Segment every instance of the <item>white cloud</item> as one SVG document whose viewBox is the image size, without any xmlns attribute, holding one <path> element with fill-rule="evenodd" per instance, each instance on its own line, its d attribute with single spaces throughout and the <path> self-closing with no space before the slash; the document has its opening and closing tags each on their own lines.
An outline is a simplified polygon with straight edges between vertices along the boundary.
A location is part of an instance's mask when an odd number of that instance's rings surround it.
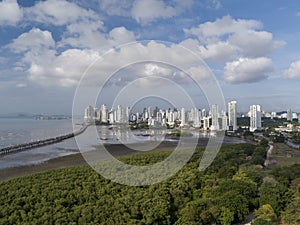
<svg viewBox="0 0 300 225">
<path fill-rule="evenodd" d="M 289 69 L 285 70 L 284 73 L 285 77 L 289 79 L 300 79 L 300 61 L 296 61 L 292 63 L 291 62 Z"/>
<path fill-rule="evenodd" d="M 74 48 L 85 48 L 97 50 L 104 52 L 115 46 L 128 43 L 129 42 L 135 41 L 135 37 L 134 33 L 128 30 L 124 27 L 117 27 L 113 29 L 109 32 L 107 34 L 103 32 L 103 24 L 97 21 L 93 22 L 81 22 L 72 24 L 68 26 L 63 39 L 58 43 L 58 47 L 66 46 L 70 46 Z"/>
<path fill-rule="evenodd" d="M 0 25 L 14 25 L 22 19 L 23 13 L 22 9 L 19 6 L 17 2 L 17 0 L 4 0 L 0 2 Z"/>
<path fill-rule="evenodd" d="M 30 80 L 39 84 L 47 86 L 56 85 L 64 87 L 76 86 L 81 77 L 90 64 L 100 56 L 96 51 L 88 50 L 70 49 L 57 56 L 53 54 L 49 53 L 49 55 L 45 54 L 40 56 L 41 60 L 40 60 L 35 57 L 31 58 L 30 66 L 28 70 L 28 75 Z M 52 57 L 51 61 L 45 60 L 50 57 Z"/>
<path fill-rule="evenodd" d="M 52 48 L 55 46 L 55 42 L 52 37 L 52 34 L 48 31 L 43 31 L 38 28 L 33 28 L 28 32 L 21 34 L 18 38 L 13 40 L 12 43 L 7 46 L 13 51 L 18 53 L 26 51 L 32 51 L 44 48 L 49 49 L 47 48 Z"/>
<path fill-rule="evenodd" d="M 215 40 L 217 40 L 224 35 L 225 35 L 246 31 L 252 29 L 258 29 L 262 27 L 262 25 L 259 21 L 253 20 L 234 19 L 230 16 L 224 16 L 224 17 L 213 22 L 207 22 L 199 25 L 198 27 L 184 30 L 186 34 L 194 35 L 198 37 L 201 42 L 206 43 L 210 43 Z"/>
<path fill-rule="evenodd" d="M 235 46 L 227 42 L 224 42 L 220 41 L 215 44 L 211 44 L 204 46 L 199 46 L 200 56 L 204 59 L 209 59 L 211 58 L 218 61 L 224 62 L 230 60 L 232 60 L 236 54 L 236 53 L 238 50 L 239 49 Z"/>
<path fill-rule="evenodd" d="M 247 31 L 241 32 L 237 32 L 231 36 L 229 38 L 229 42 L 233 45 L 238 46 L 241 51 L 244 55 L 256 57 L 263 56 L 269 53 L 270 53 L 276 48 L 284 44 L 284 42 L 274 41 L 273 42 L 273 37 L 272 33 L 264 31 L 260 31 L 248 30 Z"/>
<path fill-rule="evenodd" d="M 145 24 L 149 23 L 158 19 L 163 19 L 170 18 L 176 16 L 180 14 L 191 7 L 193 4 L 193 0 L 188 0 L 184 1 L 174 0 L 171 5 L 167 5 L 164 1 L 160 0 L 136 0 L 132 8 L 131 12 L 132 18 L 134 18 L 138 23 Z"/>
<path fill-rule="evenodd" d="M 99 17 L 94 11 L 85 9 L 80 7 L 74 3 L 69 2 L 64 0 L 49 0 L 45 1 L 41 1 L 36 4 L 32 7 L 24 8 L 25 13 L 28 20 L 33 21 L 40 22 L 46 24 L 60 25 L 64 25 L 76 22 L 82 20 L 99 20 Z"/>
<path fill-rule="evenodd" d="M 227 63 L 224 69 L 224 78 L 227 82 L 232 84 L 251 83 L 257 82 L 267 78 L 269 73 L 273 70 L 272 60 L 268 58 L 262 57 L 258 58 L 253 58 L 255 59 L 246 58 L 240 58 L 239 60 Z"/>
<path fill-rule="evenodd" d="M 208 7 L 215 9 L 220 9 L 222 6 L 221 2 L 218 0 L 209 0 L 210 2 L 210 6 Z"/>
<path fill-rule="evenodd" d="M 100 8 L 104 11 L 109 15 L 128 16 L 130 16 L 130 11 L 132 7 L 133 1 L 134 0 L 101 0 L 100 2 L 99 0 Z"/>
<path fill-rule="evenodd" d="M 116 46 L 116 45 L 125 44 L 129 42 L 135 41 L 136 39 L 134 33 L 128 30 L 124 27 L 117 27 L 113 29 L 109 32 L 109 36 L 111 44 L 111 45 Z"/>
<path fill-rule="evenodd" d="M 47 86 L 56 85 L 65 87 L 77 85 L 83 73 L 96 59 L 100 59 L 103 52 L 93 46 L 84 46 L 81 50 L 76 47 L 70 48 L 61 52 L 57 51 L 58 46 L 53 39 L 50 31 L 43 31 L 37 28 L 31 30 L 22 34 L 11 43 L 8 48 L 17 53 L 23 58 L 15 65 L 22 65 L 22 70 L 27 72 L 29 80 L 36 83 Z M 186 50 L 175 44 L 169 46 L 153 41 L 144 44 L 138 43 L 123 46 L 120 51 L 114 50 L 109 54 L 105 64 L 100 67 L 95 66 L 96 70 L 92 71 L 92 77 L 87 82 L 91 85 L 95 85 L 95 82 L 104 82 L 106 72 L 115 71 L 133 62 L 137 62 L 152 59 L 155 61 L 162 62 L 171 57 L 175 67 L 182 67 L 189 69 L 191 65 L 194 65 L 197 60 L 196 56 L 190 55 L 186 56 Z M 134 34 L 123 27 L 113 28 L 107 35 L 98 32 L 101 41 L 107 46 L 113 47 L 126 42 L 135 40 Z M 181 80 L 183 76 L 180 72 L 176 72 L 160 67 L 155 67 L 152 71 L 148 67 L 144 69 L 144 73 L 151 72 L 170 78 L 177 80 Z M 75 38 L 72 40 L 81 41 L 86 45 L 88 43 L 88 37 L 79 36 L 78 40 Z M 63 46 L 68 46 L 65 41 Z M 95 35 L 91 33 L 91 39 Z M 77 27 L 73 27 L 75 31 Z"/>
<path fill-rule="evenodd" d="M 201 24 L 197 27 L 185 30 L 185 34 L 196 36 L 202 46 L 199 47 L 200 55 L 205 59 L 211 59 L 221 61 L 226 61 L 243 57 L 245 58 L 250 57 L 263 57 L 270 53 L 275 49 L 285 44 L 283 41 L 274 41 L 272 33 L 261 30 L 262 25 L 259 21 L 253 20 L 234 19 L 229 16 L 224 16 L 224 17 L 213 22 L 208 22 Z"/>
<path fill-rule="evenodd" d="M 58 44 L 59 47 L 66 46 L 80 48 L 95 48 L 97 49 L 101 47 L 106 44 L 105 38 L 101 31 L 103 28 L 103 23 L 100 21 L 92 21 L 88 22 L 86 21 L 83 21 L 74 23 L 68 25 L 66 30 L 62 39 Z"/>
</svg>

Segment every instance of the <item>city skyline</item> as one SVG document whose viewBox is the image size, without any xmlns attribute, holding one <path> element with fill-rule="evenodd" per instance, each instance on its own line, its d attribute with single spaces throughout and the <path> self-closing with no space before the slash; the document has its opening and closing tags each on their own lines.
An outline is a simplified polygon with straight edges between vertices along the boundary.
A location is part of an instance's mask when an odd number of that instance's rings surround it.
<svg viewBox="0 0 300 225">
<path fill-rule="evenodd" d="M 173 108 L 163 109 L 156 106 L 155 107 L 149 106 L 145 106 L 142 111 L 132 111 L 129 106 L 123 107 L 118 104 L 116 108 L 112 107 L 109 108 L 103 103 L 100 108 L 89 106 L 84 109 L 84 120 L 89 123 L 95 121 L 97 121 L 103 124 L 128 124 L 132 123 L 139 124 L 146 124 L 150 127 L 167 127 L 174 128 L 178 126 L 181 127 L 189 127 L 200 128 L 204 130 L 219 131 L 229 131 L 234 132 L 238 130 L 237 118 L 248 117 L 249 119 L 249 131 L 254 132 L 263 128 L 262 123 L 262 118 L 284 118 L 288 121 L 286 122 L 295 120 L 300 121 L 300 114 L 298 114 L 289 109 L 284 113 L 278 114 L 275 112 L 264 112 L 261 105 L 249 105 L 249 113 L 241 114 L 237 112 L 237 101 L 230 101 L 226 110 L 219 110 L 218 104 L 212 104 L 209 110 L 196 108 L 189 109 L 181 108 Z"/>
<path fill-rule="evenodd" d="M 231 1 L 213 0 L 197 1 L 193 0 L 183 1 L 172 0 L 168 1 L 160 0 L 85 1 L 79 0 L 74 1 L 58 0 L 39 1 L 33 0 L 24 1 L 4 0 L 0 2 L 0 100 L 1 104 L 0 115 L 11 113 L 56 114 L 71 114 L 72 104 L 78 83 L 88 67 L 109 50 L 123 44 L 148 40 L 153 41 L 139 45 L 151 53 L 154 58 L 165 54 L 174 56 L 175 65 L 166 65 L 161 62 L 150 62 L 128 66 L 122 65 L 122 58 L 135 59 L 143 52 L 129 47 L 126 51 L 116 51 L 111 63 L 100 70 L 103 74 L 113 67 L 121 68 L 113 79 L 107 85 L 105 99 L 107 105 L 114 100 L 109 97 L 141 75 L 145 77 L 154 77 L 158 75 L 166 79 L 175 81 L 188 91 L 197 108 L 208 108 L 204 93 L 200 93 L 191 83 L 191 77 L 186 76 L 188 72 L 192 72 L 204 82 L 207 75 L 199 65 L 196 66 L 178 51 L 179 46 L 183 46 L 198 55 L 209 68 L 216 78 L 227 102 L 234 100 L 239 102 L 238 111 L 247 112 L 249 105 L 262 104 L 265 111 L 277 112 L 291 108 L 296 112 L 300 112 L 300 94 L 298 90 L 300 82 L 300 51 L 299 38 L 300 5 L 297 0 L 264 2 L 256 0 L 241 4 L 238 0 Z M 173 89 L 169 84 L 157 80 L 145 79 L 135 84 L 137 90 L 128 94 L 128 99 L 148 89 L 153 89 L 153 93 L 169 94 Z M 180 71 L 180 64 L 193 64 L 189 71 Z M 99 86 L 105 82 L 101 74 L 95 73 Z M 181 104 L 185 103 L 185 99 L 179 99 Z"/>
</svg>

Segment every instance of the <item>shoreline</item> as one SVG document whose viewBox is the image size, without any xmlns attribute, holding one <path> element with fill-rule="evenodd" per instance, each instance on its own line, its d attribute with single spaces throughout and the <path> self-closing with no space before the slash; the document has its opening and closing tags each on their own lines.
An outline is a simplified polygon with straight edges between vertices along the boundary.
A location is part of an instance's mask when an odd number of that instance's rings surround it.
<svg viewBox="0 0 300 225">
<path fill-rule="evenodd" d="M 25 166 L 13 167 L 0 170 L 0 182 L 33 174 L 41 173 L 58 169 L 69 168 L 75 166 L 88 165 L 82 154 L 79 151 L 78 153 L 57 157 L 38 164 Z M 108 145 L 106 146 L 108 150 L 113 157 L 117 157 L 126 156 L 145 153 L 144 151 L 138 151 L 132 150 L 125 146 L 121 144 L 114 144 L 112 145 Z M 163 141 L 155 149 L 145 152 L 173 151 L 175 149 L 178 143 L 176 142 Z M 208 140 L 207 138 L 203 138 L 198 144 L 197 147 L 206 147 Z M 222 145 L 226 145 L 242 143 L 244 141 L 239 139 L 239 142 L 229 142 L 224 140 Z M 93 154 L 93 150 L 87 153 Z"/>
<path fill-rule="evenodd" d="M 57 157 L 38 164 L 25 166 L 13 167 L 0 170 L 0 182 L 8 180 L 33 174 L 41 173 L 58 169 L 69 168 L 75 166 L 88 165 L 82 154 L 83 153 L 78 152 L 78 153 Z M 145 152 L 132 150 L 121 144 L 116 144 L 114 145 L 110 145 L 106 146 L 111 154 L 115 157 L 127 156 L 137 154 L 141 154 Z M 153 150 L 147 152 L 171 151 L 178 145 L 170 142 L 163 142 Z M 87 153 L 92 155 L 95 150 L 87 152 Z"/>
</svg>

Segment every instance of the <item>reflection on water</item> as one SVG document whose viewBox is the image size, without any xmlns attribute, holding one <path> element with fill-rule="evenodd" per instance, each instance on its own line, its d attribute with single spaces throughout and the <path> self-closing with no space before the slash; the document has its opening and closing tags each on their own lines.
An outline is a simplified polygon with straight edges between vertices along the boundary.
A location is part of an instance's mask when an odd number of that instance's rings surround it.
<svg viewBox="0 0 300 225">
<path fill-rule="evenodd" d="M 166 136 L 169 133 L 174 132 L 174 130 L 161 129 L 139 130 L 131 130 L 125 127 L 120 127 L 116 126 L 112 127 L 106 126 L 90 126 L 83 134 L 79 135 L 80 139 L 80 144 L 81 150 L 86 151 L 95 150 L 95 146 L 102 144 L 131 144 L 139 142 L 155 142 L 168 141 L 177 142 L 177 139 L 171 139 Z M 22 120 L 24 121 L 16 121 L 18 125 L 11 123 L 11 127 L 6 124 L 6 131 L 5 126 L 1 126 L 0 131 L 0 139 L 2 144 L 8 145 L 24 143 L 33 138 L 43 139 L 49 137 L 72 131 L 71 121 L 41 121 L 37 122 L 28 120 L 28 121 Z M 75 138 L 71 138 L 59 143 L 9 155 L 1 156 L 0 159 L 0 169 L 37 164 L 59 157 L 72 154 L 79 153 L 79 150 Z M 191 138 L 199 137 L 202 138 L 208 138 L 209 136 L 214 134 L 199 132 L 199 130 L 186 130 L 194 135 Z M 243 142 L 242 140 L 233 138 L 225 138 L 225 143 L 239 143 Z M 13 137 L 13 141 L 8 143 L 9 137 Z M 93 135 L 96 129 L 97 135 Z M 1 125 L 4 124 L 2 118 Z"/>
<path fill-rule="evenodd" d="M 16 119 L 10 118 L 8 119 L 0 118 L 0 148 L 2 148 L 13 145 L 20 144 L 43 139 L 49 138 L 61 135 L 72 132 L 72 120 L 46 120 L 24 119 Z"/>
</svg>

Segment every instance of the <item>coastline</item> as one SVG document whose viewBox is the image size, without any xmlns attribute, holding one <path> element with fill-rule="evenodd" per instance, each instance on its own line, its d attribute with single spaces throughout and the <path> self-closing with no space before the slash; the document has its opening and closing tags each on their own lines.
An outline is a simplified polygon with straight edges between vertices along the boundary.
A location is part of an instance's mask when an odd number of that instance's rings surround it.
<svg viewBox="0 0 300 225">
<path fill-rule="evenodd" d="M 74 167 L 72 166 L 88 165 L 84 158 L 80 152 L 70 155 L 57 157 L 44 162 L 39 164 L 8 168 L 0 170 L 0 182 L 20 177 L 26 176 L 31 174 L 35 174 L 49 171 L 58 169 L 67 168 Z M 128 155 L 141 154 L 144 152 L 142 151 L 138 151 L 132 150 L 121 144 L 114 144 L 112 145 L 108 145 L 106 146 L 111 154 L 115 157 L 128 156 Z M 172 151 L 176 148 L 177 142 L 162 141 L 156 148 L 152 150 L 147 152 Z M 235 139 L 236 141 L 231 140 L 235 140 L 231 138 L 224 141 L 222 145 L 236 144 L 245 142 L 240 139 Z M 200 138 L 197 147 L 204 147 L 207 145 L 208 139 L 206 138 Z M 90 151 L 91 155 L 94 151 Z"/>
<path fill-rule="evenodd" d="M 72 166 L 88 165 L 81 153 L 80 152 L 73 154 L 54 158 L 39 164 L 8 168 L 0 170 L 0 182 L 3 181 L 12 179 L 25 176 L 27 175 L 45 172 L 53 170 L 74 167 Z M 118 157 L 136 154 L 140 154 L 144 152 L 131 150 L 127 148 L 121 144 L 116 144 L 112 145 L 107 145 L 109 151 L 114 157 Z M 177 144 L 169 142 L 163 142 L 153 150 L 147 152 L 167 151 L 170 150 L 172 151 Z M 93 150 L 88 153 L 93 154 Z"/>
</svg>

